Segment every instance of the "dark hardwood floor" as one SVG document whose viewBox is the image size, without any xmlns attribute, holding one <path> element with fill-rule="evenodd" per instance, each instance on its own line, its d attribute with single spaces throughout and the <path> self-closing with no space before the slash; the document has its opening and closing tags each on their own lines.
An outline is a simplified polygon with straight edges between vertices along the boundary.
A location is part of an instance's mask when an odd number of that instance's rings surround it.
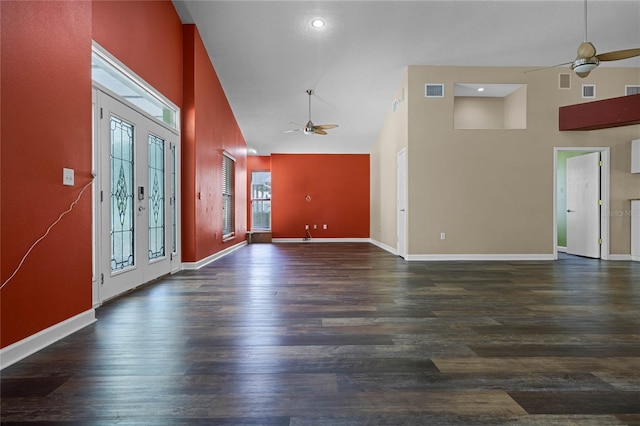
<svg viewBox="0 0 640 426">
<path fill-rule="evenodd" d="M 97 309 L 98 322 L 1 371 L 1 420 L 5 424 L 147 425 L 640 425 L 640 263 L 610 262 L 567 257 L 555 262 L 406 262 L 370 244 L 251 244 L 197 271 L 185 271 L 159 280 Z"/>
</svg>

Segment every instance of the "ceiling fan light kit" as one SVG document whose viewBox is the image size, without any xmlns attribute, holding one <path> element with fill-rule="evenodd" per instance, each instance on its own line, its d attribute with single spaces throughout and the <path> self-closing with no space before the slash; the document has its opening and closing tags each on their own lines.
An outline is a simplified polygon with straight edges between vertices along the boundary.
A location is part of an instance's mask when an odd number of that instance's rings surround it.
<svg viewBox="0 0 640 426">
<path fill-rule="evenodd" d="M 593 70 L 599 65 L 600 61 L 595 57 L 590 58 L 579 58 L 574 61 L 569 67 L 578 75 L 583 74 L 587 74 Z"/>
</svg>

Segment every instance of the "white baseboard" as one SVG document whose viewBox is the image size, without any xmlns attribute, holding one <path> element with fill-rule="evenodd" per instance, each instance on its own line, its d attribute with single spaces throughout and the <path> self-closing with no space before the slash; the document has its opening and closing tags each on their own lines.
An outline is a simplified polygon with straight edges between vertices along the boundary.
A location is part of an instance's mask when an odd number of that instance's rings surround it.
<svg viewBox="0 0 640 426">
<path fill-rule="evenodd" d="M 557 251 L 560 252 L 565 253 L 567 252 L 567 248 L 563 246 L 557 246 Z"/>
<path fill-rule="evenodd" d="M 636 258 L 634 259 L 631 255 L 627 254 L 610 254 L 608 260 L 615 261 L 629 261 L 636 260 L 640 261 L 640 258 Z"/>
<path fill-rule="evenodd" d="M 210 263 L 235 251 L 242 247 L 247 245 L 247 241 L 245 240 L 241 242 L 211 255 L 199 261 L 195 262 L 182 262 L 182 269 L 187 270 L 195 270 L 205 266 Z"/>
<path fill-rule="evenodd" d="M 369 241 L 374 245 L 394 255 L 397 255 L 397 249 L 393 247 L 387 245 L 383 243 L 373 239 Z"/>
<path fill-rule="evenodd" d="M 408 255 L 406 260 L 413 261 L 539 261 L 554 260 L 554 254 L 430 254 L 425 255 Z"/>
<path fill-rule="evenodd" d="M 0 350 L 0 369 L 3 369 L 31 355 L 65 337 L 95 322 L 95 309 L 91 309 L 61 322 L 19 341 L 8 346 Z"/>
<path fill-rule="evenodd" d="M 369 243 L 372 241 L 368 238 L 312 238 L 309 240 L 303 240 L 303 238 L 273 238 L 272 241 L 274 243 Z"/>
</svg>

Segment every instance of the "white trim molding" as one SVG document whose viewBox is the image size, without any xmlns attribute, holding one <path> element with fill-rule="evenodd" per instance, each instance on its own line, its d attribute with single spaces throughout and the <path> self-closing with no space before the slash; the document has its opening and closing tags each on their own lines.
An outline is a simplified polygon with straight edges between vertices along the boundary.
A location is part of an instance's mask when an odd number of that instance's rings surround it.
<svg viewBox="0 0 640 426">
<path fill-rule="evenodd" d="M 199 261 L 195 262 L 182 262 L 182 270 L 196 270 L 201 268 L 216 260 L 217 260 L 247 245 L 247 241 L 245 240 L 241 242 L 211 255 Z"/>
<path fill-rule="evenodd" d="M 77 331 L 95 322 L 95 309 L 91 309 L 67 319 L 61 322 L 10 345 L 0 350 L 0 370 L 5 368 L 68 336 Z"/>
<path fill-rule="evenodd" d="M 370 240 L 370 243 L 394 255 L 398 255 L 397 250 L 396 248 L 387 245 L 383 243 L 373 239 Z"/>
<path fill-rule="evenodd" d="M 554 255 L 552 254 L 425 254 L 421 255 L 408 255 L 406 260 L 413 261 L 540 261 L 555 260 Z"/>
<path fill-rule="evenodd" d="M 308 240 L 304 240 L 303 238 L 275 238 L 271 240 L 274 243 L 371 243 L 371 238 L 312 238 Z"/>
<path fill-rule="evenodd" d="M 640 258 L 635 258 L 633 257 L 629 254 L 611 254 L 608 260 L 615 261 L 630 261 L 635 260 L 640 261 Z"/>
</svg>

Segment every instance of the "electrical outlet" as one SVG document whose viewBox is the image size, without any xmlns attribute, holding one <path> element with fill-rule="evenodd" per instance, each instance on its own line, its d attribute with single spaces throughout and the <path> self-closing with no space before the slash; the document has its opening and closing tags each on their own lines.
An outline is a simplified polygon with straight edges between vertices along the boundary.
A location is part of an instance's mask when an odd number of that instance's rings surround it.
<svg viewBox="0 0 640 426">
<path fill-rule="evenodd" d="M 323 227 L 323 229 L 326 229 L 324 230 L 328 229 L 328 225 L 326 224 L 324 224 Z"/>
<path fill-rule="evenodd" d="M 314 230 L 317 230 L 317 224 L 314 224 L 313 227 Z"/>
<path fill-rule="evenodd" d="M 74 169 L 63 168 L 63 185 L 68 186 L 74 186 Z"/>
<path fill-rule="evenodd" d="M 307 223 L 305 226 L 305 230 L 308 230 L 309 229 L 309 225 Z"/>
<path fill-rule="evenodd" d="M 440 238 L 441 240 L 445 240 L 446 239 L 446 235 L 444 232 L 440 234 Z"/>
</svg>

